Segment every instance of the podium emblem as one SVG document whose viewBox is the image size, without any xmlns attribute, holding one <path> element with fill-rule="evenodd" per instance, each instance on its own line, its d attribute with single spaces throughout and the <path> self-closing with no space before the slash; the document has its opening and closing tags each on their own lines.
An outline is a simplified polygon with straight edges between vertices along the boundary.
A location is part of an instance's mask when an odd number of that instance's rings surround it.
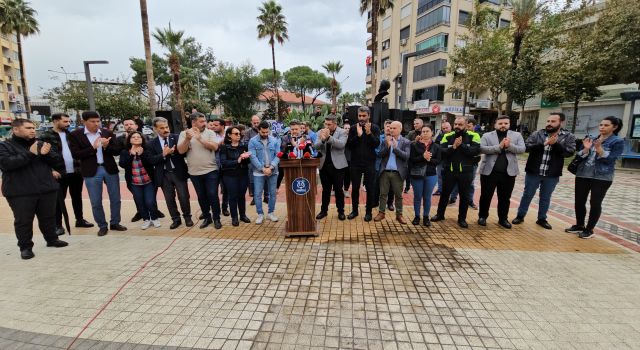
<svg viewBox="0 0 640 350">
<path fill-rule="evenodd" d="M 292 191 L 297 195 L 303 195 L 307 194 L 310 190 L 311 186 L 309 180 L 305 178 L 299 177 L 301 178 L 297 178 L 292 181 Z"/>
</svg>

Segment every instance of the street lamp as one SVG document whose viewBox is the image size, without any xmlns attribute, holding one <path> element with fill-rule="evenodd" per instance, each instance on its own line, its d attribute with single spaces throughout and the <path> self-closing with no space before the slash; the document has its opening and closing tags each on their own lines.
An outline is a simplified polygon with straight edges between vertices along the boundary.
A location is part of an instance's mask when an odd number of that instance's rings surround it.
<svg viewBox="0 0 640 350">
<path fill-rule="evenodd" d="M 105 60 L 100 60 L 98 61 L 84 61 L 84 70 L 87 87 L 86 86 L 89 104 L 89 108 L 91 111 L 95 111 L 95 103 L 93 94 L 91 78 L 89 65 L 94 64 L 108 64 L 109 62 Z"/>
</svg>

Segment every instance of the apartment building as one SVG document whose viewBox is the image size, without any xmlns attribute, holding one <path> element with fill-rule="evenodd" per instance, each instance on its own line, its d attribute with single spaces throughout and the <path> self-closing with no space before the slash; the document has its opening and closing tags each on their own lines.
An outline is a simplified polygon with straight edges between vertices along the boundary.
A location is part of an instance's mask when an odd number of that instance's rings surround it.
<svg viewBox="0 0 640 350">
<path fill-rule="evenodd" d="M 21 74 L 18 54 L 17 39 L 16 35 L 6 35 L 2 34 L 0 37 L 0 58 L 2 66 L 0 70 L 0 121 L 4 124 L 8 123 L 17 116 L 26 116 L 25 112 L 23 92 L 23 88 L 21 84 Z"/>
</svg>

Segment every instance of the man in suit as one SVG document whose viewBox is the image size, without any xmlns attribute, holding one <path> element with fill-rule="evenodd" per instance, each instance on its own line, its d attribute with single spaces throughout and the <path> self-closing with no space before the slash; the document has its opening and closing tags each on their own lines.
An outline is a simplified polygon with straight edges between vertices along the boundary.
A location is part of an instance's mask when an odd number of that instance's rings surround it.
<svg viewBox="0 0 640 350">
<path fill-rule="evenodd" d="M 114 136 L 109 130 L 100 127 L 100 115 L 94 111 L 86 111 L 81 114 L 84 122 L 84 128 L 78 128 L 71 133 L 69 145 L 74 158 L 79 160 L 82 175 L 89 194 L 94 219 L 99 227 L 98 236 L 107 235 L 108 229 L 102 202 L 103 183 L 106 184 L 110 202 L 110 229 L 117 231 L 124 231 L 128 229 L 120 224 L 121 218 L 120 214 L 121 206 L 119 172 L 114 156 L 119 155 L 119 148 L 115 141 Z"/>
<path fill-rule="evenodd" d="M 153 178 L 155 186 L 162 189 L 172 221 L 169 229 L 175 229 L 182 224 L 176 201 L 176 192 L 178 197 L 186 226 L 190 227 L 194 225 L 191 215 L 190 200 L 187 183 L 188 175 L 187 166 L 184 159 L 184 155 L 177 152 L 176 147 L 178 140 L 178 135 L 170 133 L 168 122 L 165 118 L 155 117 L 152 123 L 157 136 L 147 143 L 145 152 L 149 152 L 149 162 L 154 165 L 154 172 L 155 176 Z"/>
<path fill-rule="evenodd" d="M 385 219 L 385 213 L 389 188 L 393 188 L 395 199 L 396 219 L 401 224 L 407 224 L 402 214 L 403 210 L 402 196 L 403 192 L 403 185 L 408 173 L 408 162 L 410 150 L 410 141 L 401 136 L 402 123 L 398 121 L 393 121 L 389 126 L 389 137 L 386 137 L 384 146 L 380 153 L 381 160 L 381 164 L 379 172 L 380 180 L 380 189 L 379 212 L 373 221 L 377 222 Z"/>
<path fill-rule="evenodd" d="M 317 221 L 324 218 L 328 215 L 328 209 L 332 188 L 335 194 L 338 213 L 338 219 L 342 221 L 346 219 L 344 212 L 344 194 L 343 189 L 345 172 L 348 165 L 345 155 L 345 148 L 348 137 L 347 133 L 343 129 L 338 127 L 335 115 L 329 115 L 325 117 L 324 124 L 325 128 L 319 131 L 317 140 L 314 146 L 322 155 L 320 159 L 320 178 L 322 185 L 322 201 L 320 213 L 316 217 Z"/>
<path fill-rule="evenodd" d="M 519 173 L 517 154 L 525 153 L 526 147 L 523 138 L 520 133 L 510 130 L 510 117 L 505 115 L 499 115 L 495 122 L 494 131 L 484 134 L 481 139 L 480 148 L 481 152 L 484 156 L 479 166 L 481 177 L 481 192 L 478 225 L 486 226 L 486 221 L 493 196 L 497 187 L 498 199 L 498 211 L 499 225 L 510 230 L 512 226 L 508 220 L 508 214 L 511 196 L 514 186 L 516 177 Z"/>
<path fill-rule="evenodd" d="M 70 133 L 68 129 L 70 125 L 70 118 L 67 114 L 61 113 L 57 113 L 52 115 L 53 128 L 43 133 L 40 138 L 43 141 L 51 144 L 55 151 L 63 157 L 64 163 L 64 172 L 60 174 L 58 181 L 60 188 L 58 192 L 58 200 L 56 204 L 56 234 L 61 235 L 65 233 L 62 223 L 63 210 L 62 205 L 69 191 L 71 199 L 76 222 L 75 227 L 89 228 L 94 226 L 94 224 L 87 222 L 83 216 L 82 198 L 83 178 L 80 172 L 80 164 L 78 160 L 73 159 L 69 145 Z"/>
</svg>

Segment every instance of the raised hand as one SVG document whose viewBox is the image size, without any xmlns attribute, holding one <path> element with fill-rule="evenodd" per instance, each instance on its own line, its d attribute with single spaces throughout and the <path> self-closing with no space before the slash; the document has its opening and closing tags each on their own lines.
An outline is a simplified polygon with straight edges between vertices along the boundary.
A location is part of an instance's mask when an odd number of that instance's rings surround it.
<svg viewBox="0 0 640 350">
<path fill-rule="evenodd" d="M 552 145 L 556 143 L 558 139 L 558 136 L 559 135 L 555 134 L 551 136 L 545 141 L 545 145 Z"/>
<path fill-rule="evenodd" d="M 453 148 L 456 149 L 462 144 L 462 137 L 461 136 L 457 137 L 454 141 Z"/>
<path fill-rule="evenodd" d="M 38 143 L 36 142 L 34 142 L 30 147 L 29 149 L 34 155 L 38 155 Z"/>
<path fill-rule="evenodd" d="M 59 179 L 61 178 L 61 174 L 58 172 L 54 170 L 52 170 L 52 174 L 55 179 Z"/>
<path fill-rule="evenodd" d="M 98 149 L 101 145 L 102 142 L 100 137 L 98 137 L 93 143 L 93 145 L 92 145 L 94 149 Z"/>
<path fill-rule="evenodd" d="M 40 154 L 43 155 L 44 155 L 48 154 L 51 148 L 51 144 L 44 142 L 40 150 Z"/>
<path fill-rule="evenodd" d="M 194 129 L 187 129 L 185 135 L 187 140 L 191 140 L 195 135 L 194 131 L 192 130 Z"/>
<path fill-rule="evenodd" d="M 362 136 L 363 132 L 363 128 L 359 122 L 356 126 L 357 130 L 357 134 L 358 136 Z"/>
<path fill-rule="evenodd" d="M 372 124 L 370 122 L 366 122 L 368 123 L 365 123 L 365 131 L 367 135 L 371 134 L 371 130 Z"/>
<path fill-rule="evenodd" d="M 510 139 L 507 137 L 506 137 L 503 139 L 504 145 L 503 149 L 504 147 L 505 149 L 509 147 L 510 147 Z"/>
<path fill-rule="evenodd" d="M 430 161 L 432 156 L 432 153 L 428 151 L 425 151 L 424 155 L 423 155 L 425 159 L 425 160 Z"/>
<path fill-rule="evenodd" d="M 587 137 L 583 139 L 583 146 L 585 151 L 589 151 L 593 145 L 594 144 L 593 140 L 588 137 Z"/>
<path fill-rule="evenodd" d="M 104 148 L 106 148 L 108 145 L 111 139 L 111 137 L 107 138 L 101 138 L 99 139 L 101 143 L 101 146 Z"/>
<path fill-rule="evenodd" d="M 173 154 L 175 150 L 175 146 L 171 147 L 168 147 L 166 144 L 163 148 L 163 156 L 166 157 L 168 155 Z"/>
</svg>

